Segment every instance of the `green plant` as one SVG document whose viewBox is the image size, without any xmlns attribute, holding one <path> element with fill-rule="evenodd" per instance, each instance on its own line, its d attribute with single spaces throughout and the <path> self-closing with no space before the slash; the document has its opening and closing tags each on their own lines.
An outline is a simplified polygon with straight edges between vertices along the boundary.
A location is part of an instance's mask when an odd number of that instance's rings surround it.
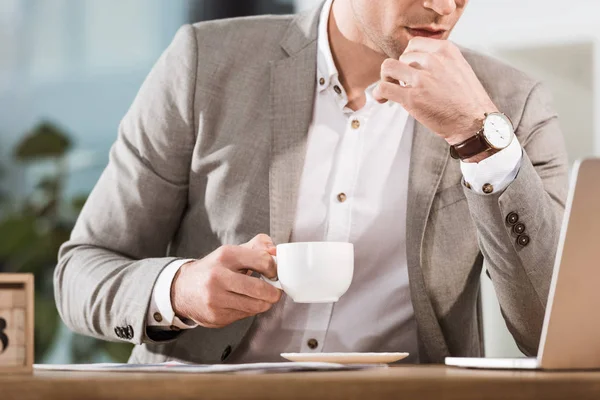
<svg viewBox="0 0 600 400">
<path fill-rule="evenodd" d="M 4 207 L 8 204 L 10 197 L 8 193 L 1 187 L 0 188 L 0 212 L 4 211 Z M 0 163 L 0 182 L 1 182 L 5 175 L 5 171 L 2 165 Z"/>
<path fill-rule="evenodd" d="M 84 204 L 86 196 L 78 196 L 67 200 L 64 190 L 69 172 L 66 158 L 72 145 L 69 135 L 56 125 L 49 122 L 42 122 L 25 135 L 13 151 L 13 158 L 25 168 L 30 168 L 36 164 L 43 163 L 50 165 L 49 172 L 39 179 L 33 191 L 20 201 L 16 211 L 4 216 L 0 222 L 0 271 L 11 272 L 29 272 L 35 275 L 35 362 L 42 362 L 48 351 L 57 338 L 57 334 L 61 323 L 54 301 L 53 288 L 53 273 L 60 245 L 68 240 L 76 218 Z M 126 361 L 131 351 L 131 345 L 106 342 L 76 335 L 70 343 L 72 362 L 90 362 L 102 352 L 118 362 Z"/>
</svg>

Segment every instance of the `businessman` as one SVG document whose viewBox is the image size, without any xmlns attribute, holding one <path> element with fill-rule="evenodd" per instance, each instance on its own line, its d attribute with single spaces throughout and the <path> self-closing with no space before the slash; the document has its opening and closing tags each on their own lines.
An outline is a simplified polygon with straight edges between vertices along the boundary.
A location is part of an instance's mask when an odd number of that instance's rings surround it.
<svg viewBox="0 0 600 400">
<path fill-rule="evenodd" d="M 127 341 L 136 345 L 129 362 L 146 363 L 172 360 L 199 363 L 279 361 L 281 352 L 409 351 L 409 362 L 440 363 L 447 356 L 483 356 L 479 276 L 485 266 L 494 285 L 505 321 L 518 346 L 529 356 L 537 351 L 566 195 L 567 163 L 562 135 L 547 92 L 540 83 L 513 68 L 447 41 L 469 0 L 329 0 L 317 9 L 297 16 L 267 16 L 184 25 L 153 69 L 122 122 L 106 168 L 84 208 L 69 241 L 62 246 L 55 274 L 56 303 L 64 322 L 74 331 L 103 339 Z M 274 245 L 292 241 L 349 241 L 355 244 L 355 276 L 348 292 L 336 304 L 298 304 L 256 277 L 257 273 L 275 278 Z"/>
</svg>

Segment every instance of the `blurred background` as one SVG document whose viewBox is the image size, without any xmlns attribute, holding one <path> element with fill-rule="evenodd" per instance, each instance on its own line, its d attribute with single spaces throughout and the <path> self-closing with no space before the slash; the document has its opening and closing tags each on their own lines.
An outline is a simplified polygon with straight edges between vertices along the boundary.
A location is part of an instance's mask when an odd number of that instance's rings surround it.
<svg viewBox="0 0 600 400">
<path fill-rule="evenodd" d="M 319 6 L 319 0 L 0 0 L 0 272 L 16 271 L 36 273 L 36 362 L 59 363 L 126 360 L 130 345 L 104 343 L 70 333 L 60 322 L 55 309 L 52 290 L 52 274 L 58 247 L 67 239 L 77 214 L 108 160 L 108 151 L 117 134 L 117 128 L 149 70 L 182 24 L 220 18 L 270 13 L 284 14 Z M 596 73 L 600 74 L 598 31 L 594 19 L 600 8 L 598 0 L 573 0 L 566 2 L 555 0 L 473 0 L 452 37 L 455 42 L 499 58 L 545 81 L 554 94 L 571 160 L 600 153 L 600 113 L 595 113 L 600 85 Z M 491 283 L 483 278 L 483 290 L 486 349 L 488 356 L 511 356 L 519 354 L 502 321 Z"/>
</svg>

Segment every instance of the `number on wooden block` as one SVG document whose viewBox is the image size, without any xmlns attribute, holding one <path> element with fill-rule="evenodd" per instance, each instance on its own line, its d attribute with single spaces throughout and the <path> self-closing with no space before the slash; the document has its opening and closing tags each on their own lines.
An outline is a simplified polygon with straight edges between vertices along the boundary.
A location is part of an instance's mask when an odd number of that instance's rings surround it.
<svg viewBox="0 0 600 400">
<path fill-rule="evenodd" d="M 7 372 L 31 372 L 33 363 L 33 276 L 24 274 L 0 274 L 0 374 Z"/>
<path fill-rule="evenodd" d="M 0 313 L 0 354 L 4 353 L 7 348 L 8 348 L 9 342 L 8 330 L 9 326 L 8 322 L 6 318 L 2 316 L 4 314 Z"/>
</svg>

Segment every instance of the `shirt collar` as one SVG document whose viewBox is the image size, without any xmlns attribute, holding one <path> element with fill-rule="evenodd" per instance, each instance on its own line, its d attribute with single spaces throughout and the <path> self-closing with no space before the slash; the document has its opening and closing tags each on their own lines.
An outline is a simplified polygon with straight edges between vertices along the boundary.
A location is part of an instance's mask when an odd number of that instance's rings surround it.
<svg viewBox="0 0 600 400">
<path fill-rule="evenodd" d="M 320 93 L 332 85 L 337 86 L 341 92 L 337 93 L 344 101 L 345 97 L 345 93 L 343 87 L 339 81 L 339 74 L 332 55 L 330 44 L 328 29 L 328 24 L 332 8 L 333 0 L 327 0 L 322 9 L 319 20 L 318 37 L 317 73 L 317 88 Z M 368 101 L 372 100 L 372 93 L 379 82 L 373 82 L 365 91 Z"/>
<path fill-rule="evenodd" d="M 317 86 L 320 92 L 331 86 L 331 83 L 338 84 L 338 78 L 339 74 L 334 62 L 330 46 L 328 30 L 328 22 L 331 11 L 333 0 L 327 0 L 322 9 L 319 21 L 318 36 L 318 55 L 317 59 L 318 75 L 318 82 Z"/>
</svg>

